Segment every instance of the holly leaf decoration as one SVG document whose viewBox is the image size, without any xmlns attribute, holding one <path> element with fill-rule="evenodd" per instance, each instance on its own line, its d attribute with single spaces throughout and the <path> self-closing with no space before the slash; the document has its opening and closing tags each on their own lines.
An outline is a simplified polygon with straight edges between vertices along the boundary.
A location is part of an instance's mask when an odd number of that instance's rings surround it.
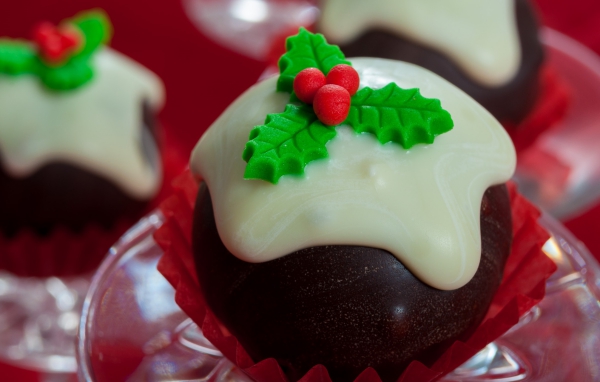
<svg viewBox="0 0 600 382">
<path fill-rule="evenodd" d="M 25 41 L 9 39 L 0 39 L 0 73 L 4 73 L 12 75 L 17 75 L 25 73 L 31 73 L 35 71 L 36 65 L 36 52 L 31 44 L 30 44 Z"/>
<path fill-rule="evenodd" d="M 328 157 L 326 143 L 336 135 L 335 128 L 323 124 L 318 119 L 310 106 L 288 104 L 283 113 L 271 114 L 267 116 L 264 124 L 256 127 L 250 132 L 250 136 L 243 153 L 243 158 L 247 163 L 244 179 L 261 179 L 276 184 L 282 175 L 303 175 L 305 166 L 311 161 Z"/>
<path fill-rule="evenodd" d="M 269 114 L 263 125 L 256 126 L 251 132 L 242 157 L 247 163 L 244 179 L 260 179 L 276 184 L 283 175 L 302 175 L 306 165 L 314 160 L 328 157 L 326 145 L 336 134 L 335 126 L 327 126 L 318 119 L 315 109 L 324 117 L 323 111 L 329 112 L 338 106 L 337 94 L 348 90 L 339 86 L 332 92 L 324 94 L 314 106 L 303 103 L 294 92 L 294 80 L 297 74 L 307 68 L 317 68 L 326 76 L 334 66 L 341 64 L 351 65 L 337 46 L 328 44 L 322 35 L 311 33 L 301 27 L 299 33 L 286 41 L 287 52 L 279 60 L 280 74 L 277 84 L 277 90 L 291 93 L 290 102 L 283 113 Z M 349 125 L 358 133 L 370 133 L 376 136 L 381 144 L 394 142 L 407 149 L 419 143 L 432 144 L 436 136 L 453 129 L 453 122 L 449 113 L 441 107 L 440 100 L 422 97 L 418 89 L 402 89 L 393 82 L 377 90 L 365 87 L 352 96 L 348 114 L 344 122 Z M 336 123 L 341 119 L 331 120 L 324 118 L 325 122 Z"/>
<path fill-rule="evenodd" d="M 112 26 L 105 12 L 98 9 L 82 12 L 73 17 L 62 22 L 73 25 L 81 33 L 83 46 L 64 62 L 57 66 L 48 64 L 41 58 L 35 45 L 27 41 L 8 39 L 0 39 L 0 73 L 11 75 L 16 75 L 28 73 L 37 75 L 46 87 L 53 90 L 64 91 L 77 88 L 85 84 L 93 78 L 94 72 L 90 63 L 91 57 L 101 46 L 109 41 L 112 35 Z"/>
<path fill-rule="evenodd" d="M 74 25 L 82 32 L 84 39 L 84 47 L 73 57 L 82 56 L 88 56 L 91 54 L 103 45 L 108 43 L 112 36 L 112 26 L 108 17 L 104 11 L 100 9 L 96 9 L 88 11 L 82 12 L 71 19 L 65 21 Z"/>
<path fill-rule="evenodd" d="M 304 69 L 313 67 L 319 69 L 326 75 L 335 65 L 342 64 L 352 65 L 345 57 L 338 46 L 328 44 L 325 38 L 322 34 L 314 34 L 308 31 L 304 28 L 300 28 L 298 35 L 290 37 L 286 40 L 286 47 L 287 51 L 280 59 L 278 64 L 280 69 L 280 74 L 277 85 L 277 91 L 293 93 L 293 82 L 296 75 Z"/>
<path fill-rule="evenodd" d="M 38 74 L 41 81 L 50 89 L 58 91 L 65 91 L 78 88 L 93 78 L 93 70 L 89 63 L 88 58 L 81 56 L 71 58 L 66 64 L 54 68 L 45 66 L 42 67 Z"/>
<path fill-rule="evenodd" d="M 394 83 L 390 83 L 383 88 L 375 90 L 367 87 L 360 90 L 352 97 L 349 113 L 345 123 L 350 124 L 356 133 L 370 133 L 375 135 L 381 144 L 392 142 L 400 144 L 403 148 L 408 149 L 419 143 L 431 144 L 436 136 L 451 130 L 453 126 L 453 122 L 449 113 L 442 108 L 439 99 L 429 99 L 422 96 L 418 89 L 402 89 Z"/>
<path fill-rule="evenodd" d="M 39 60 L 39 68 L 38 74 L 43 83 L 49 88 L 55 90 L 64 91 L 77 88 L 88 82 L 93 78 L 94 72 L 89 62 L 93 53 L 110 40 L 112 36 L 112 26 L 105 12 L 99 9 L 89 10 L 78 14 L 74 17 L 62 22 L 74 25 L 82 33 L 83 39 L 83 45 L 80 50 L 76 53 L 65 63 L 57 67 L 47 65 L 41 60 Z"/>
</svg>

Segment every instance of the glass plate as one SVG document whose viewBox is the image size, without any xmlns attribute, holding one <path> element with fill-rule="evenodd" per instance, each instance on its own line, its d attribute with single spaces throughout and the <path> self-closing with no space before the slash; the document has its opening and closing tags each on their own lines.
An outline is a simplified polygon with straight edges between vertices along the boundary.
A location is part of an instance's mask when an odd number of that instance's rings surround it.
<svg viewBox="0 0 600 382">
<path fill-rule="evenodd" d="M 17 277 L 7 272 L 0 271 L 0 361 L 19 367 L 44 373 L 60 374 L 76 372 L 77 368 L 74 345 L 84 298 L 91 279 L 91 275 L 67 278 L 52 277 L 48 278 L 31 278 Z"/>
<path fill-rule="evenodd" d="M 250 380 L 226 359 L 206 340 L 199 329 L 174 303 L 174 290 L 155 268 L 162 253 L 151 235 L 163 222 L 162 214 L 155 212 L 140 221 L 115 245 L 93 280 L 85 301 L 80 325 L 77 352 L 80 367 L 78 373 L 81 381 L 245 381 Z M 553 236 L 545 245 L 543 250 L 558 264 L 558 269 L 548 281 L 546 297 L 512 329 L 451 374 L 445 377 L 444 381 L 518 381 L 597 380 L 600 376 L 600 307 L 599 302 L 600 268 L 589 252 L 563 226 L 548 215 L 541 217 L 541 223 Z"/>
<path fill-rule="evenodd" d="M 183 4 L 188 16 L 203 33 L 219 43 L 237 52 L 258 60 L 264 60 L 268 54 L 275 39 L 290 34 L 299 27 L 313 24 L 317 19 L 319 12 L 313 1 L 307 0 L 183 0 Z"/>
<path fill-rule="evenodd" d="M 515 179 L 519 184 L 519 191 L 532 201 L 557 218 L 564 220 L 583 212 L 598 201 L 600 194 L 600 131 L 600 59 L 595 53 L 576 41 L 552 29 L 544 28 L 541 34 L 542 40 L 547 49 L 549 64 L 554 68 L 571 91 L 570 105 L 565 118 L 540 136 L 533 146 L 520 155 Z"/>
</svg>

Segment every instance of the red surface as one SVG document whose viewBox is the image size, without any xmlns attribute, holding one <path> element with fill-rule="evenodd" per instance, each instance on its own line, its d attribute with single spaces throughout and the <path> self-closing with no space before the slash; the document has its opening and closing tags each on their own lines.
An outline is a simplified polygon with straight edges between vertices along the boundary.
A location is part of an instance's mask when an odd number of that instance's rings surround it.
<svg viewBox="0 0 600 382">
<path fill-rule="evenodd" d="M 263 64 L 233 53 L 214 44 L 196 30 L 186 17 L 178 0 L 29 0 L 25 1 L 3 0 L 0 4 L 0 36 L 29 37 L 33 26 L 42 20 L 49 20 L 55 23 L 80 11 L 94 7 L 103 7 L 111 16 L 115 29 L 112 46 L 142 63 L 161 76 L 166 85 L 168 101 L 162 117 L 178 138 L 185 153 L 189 152 L 201 134 L 229 103 L 256 80 L 263 69 Z M 577 39 L 600 54 L 600 0 L 536 0 L 546 24 Z M 600 254 L 600 238 L 595 231 L 600 219 L 600 204 L 578 218 L 568 221 L 567 225 L 590 249 L 593 253 Z M 0 381 L 38 381 L 36 374 L 0 365 Z"/>
</svg>

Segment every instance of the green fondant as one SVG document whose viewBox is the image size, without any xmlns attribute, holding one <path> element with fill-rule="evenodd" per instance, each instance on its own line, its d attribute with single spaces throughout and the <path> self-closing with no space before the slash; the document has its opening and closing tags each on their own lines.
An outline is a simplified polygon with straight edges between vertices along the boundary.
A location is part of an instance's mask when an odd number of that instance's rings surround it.
<svg viewBox="0 0 600 382">
<path fill-rule="evenodd" d="M 286 47 L 287 51 L 279 60 L 280 75 L 278 80 L 277 91 L 292 93 L 293 89 L 293 82 L 296 75 L 304 69 L 312 67 L 317 68 L 326 75 L 335 65 L 342 64 L 352 65 L 345 57 L 338 46 L 328 44 L 325 38 L 322 34 L 314 34 L 301 27 L 297 35 L 290 37 L 286 40 Z"/>
<path fill-rule="evenodd" d="M 89 56 L 95 52 L 100 47 L 108 43 L 112 36 L 112 26 L 108 17 L 104 11 L 100 9 L 95 9 L 93 10 L 81 12 L 71 19 L 66 20 L 65 22 L 70 23 L 78 27 L 84 35 L 85 43 L 83 47 L 75 56 Z"/>
<path fill-rule="evenodd" d="M 80 56 L 71 58 L 66 64 L 54 68 L 43 65 L 40 61 L 41 69 L 38 74 L 42 82 L 47 87 L 56 91 L 66 91 L 78 88 L 86 83 L 93 78 L 93 70 L 89 63 L 89 58 Z"/>
<path fill-rule="evenodd" d="M 326 145 L 336 134 L 335 127 L 325 125 L 319 121 L 312 107 L 301 102 L 293 92 L 293 82 L 296 75 L 305 68 L 316 67 L 326 74 L 337 64 L 350 64 L 336 45 L 328 45 L 323 35 L 311 33 L 302 27 L 296 36 L 289 37 L 286 43 L 287 51 L 279 61 L 280 75 L 277 84 L 277 90 L 291 93 L 290 102 L 283 113 L 269 114 L 264 125 L 255 127 L 251 132 L 242 157 L 247 163 L 244 179 L 260 179 L 276 184 L 283 175 L 302 175 L 307 164 L 314 160 L 328 157 Z M 394 142 L 407 149 L 419 143 L 432 144 L 435 137 L 452 129 L 454 124 L 449 113 L 442 108 L 439 100 L 426 98 L 420 95 L 419 89 L 402 89 L 393 82 L 381 89 L 362 88 L 352 97 L 349 113 L 344 123 L 350 125 L 356 133 L 372 133 L 382 144 Z"/>
<path fill-rule="evenodd" d="M 439 99 L 429 99 L 421 96 L 419 89 L 402 89 L 394 83 L 390 83 L 383 88 L 375 90 L 367 87 L 360 90 L 352 97 L 349 114 L 345 122 L 351 126 L 356 133 L 370 133 L 375 135 L 380 143 L 394 142 L 400 144 L 403 148 L 408 149 L 419 143 L 432 144 L 435 137 L 452 129 L 454 123 L 449 113 L 442 108 Z"/>
<path fill-rule="evenodd" d="M 0 73 L 3 73 L 13 75 L 18 75 L 26 73 L 36 73 L 37 61 L 36 52 L 31 44 L 23 40 L 17 40 L 2 38 L 0 41 Z"/>
<path fill-rule="evenodd" d="M 85 84 L 93 78 L 93 69 L 90 63 L 91 57 L 101 46 L 109 41 L 112 35 L 112 27 L 106 14 L 101 10 L 93 10 L 80 13 L 73 17 L 62 22 L 74 25 L 81 31 L 83 39 L 83 45 L 80 50 L 73 55 L 64 63 L 58 66 L 52 66 L 45 63 L 39 56 L 33 44 L 22 40 L 0 39 L 0 73 L 11 75 L 30 74 L 37 75 L 47 88 L 58 91 L 65 91 L 77 88 Z"/>
<path fill-rule="evenodd" d="M 251 132 L 243 154 L 243 159 L 248 163 L 244 175 L 244 179 L 260 179 L 277 184 L 282 175 L 303 175 L 305 166 L 311 161 L 327 157 L 326 143 L 334 137 L 336 133 L 335 128 L 324 125 L 319 121 L 311 107 L 306 105 L 296 105 L 288 104 L 283 113 L 271 114 L 267 115 L 264 125 L 257 126 Z"/>
</svg>

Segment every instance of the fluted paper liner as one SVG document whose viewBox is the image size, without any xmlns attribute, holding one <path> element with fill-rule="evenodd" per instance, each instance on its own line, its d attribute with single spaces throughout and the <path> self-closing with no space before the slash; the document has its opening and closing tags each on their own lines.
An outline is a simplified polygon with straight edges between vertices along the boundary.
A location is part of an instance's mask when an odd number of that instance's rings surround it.
<svg viewBox="0 0 600 382">
<path fill-rule="evenodd" d="M 434 381 L 458 367 L 517 323 L 518 319 L 544 298 L 546 281 L 556 269 L 555 264 L 541 250 L 549 235 L 537 222 L 540 213 L 516 191 L 514 184 L 508 183 L 511 205 L 514 237 L 511 252 L 506 265 L 502 282 L 483 321 L 466 342 L 456 341 L 430 368 L 417 361 L 413 361 L 399 378 L 400 382 L 419 381 Z M 158 266 L 159 270 L 176 289 L 175 299 L 180 308 L 201 328 L 205 336 L 229 359 L 255 380 L 261 382 L 286 382 L 287 378 L 275 360 L 271 358 L 255 363 L 238 342 L 216 318 L 206 305 L 199 286 L 192 253 L 191 239 L 193 212 L 199 181 L 188 170 L 174 181 L 175 193 L 159 206 L 166 219 L 164 224 L 154 233 L 154 238 L 164 251 Z M 327 382 L 331 380 L 324 365 L 316 365 L 301 378 L 300 382 Z M 367 368 L 356 378 L 355 382 L 373 382 L 381 380 L 374 369 Z"/>
</svg>

